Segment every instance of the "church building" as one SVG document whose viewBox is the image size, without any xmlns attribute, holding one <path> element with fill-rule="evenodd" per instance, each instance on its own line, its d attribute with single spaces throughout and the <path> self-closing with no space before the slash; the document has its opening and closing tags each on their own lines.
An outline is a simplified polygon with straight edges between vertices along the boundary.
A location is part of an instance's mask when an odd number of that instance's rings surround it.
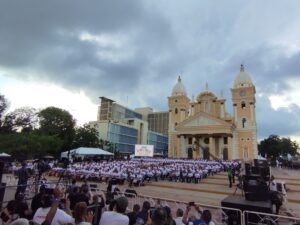
<svg viewBox="0 0 300 225">
<path fill-rule="evenodd" d="M 168 99 L 169 113 L 169 143 L 168 156 L 176 158 L 211 159 L 236 159 L 249 160 L 257 158 L 257 131 L 255 111 L 255 87 L 250 77 L 244 70 L 244 66 L 241 64 L 240 71 L 234 81 L 231 91 L 233 110 L 233 116 L 226 112 L 225 103 L 226 100 L 222 97 L 218 98 L 213 92 L 209 91 L 207 85 L 205 91 L 201 92 L 194 101 L 189 99 L 185 88 L 179 75 L 176 85 L 173 87 L 172 94 Z"/>
</svg>

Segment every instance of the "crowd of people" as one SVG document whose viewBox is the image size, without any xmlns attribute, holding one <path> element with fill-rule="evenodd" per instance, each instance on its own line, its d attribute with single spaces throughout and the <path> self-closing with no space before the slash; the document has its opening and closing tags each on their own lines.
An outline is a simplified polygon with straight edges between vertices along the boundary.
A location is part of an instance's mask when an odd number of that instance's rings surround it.
<svg viewBox="0 0 300 225">
<path fill-rule="evenodd" d="M 128 199 L 124 196 L 108 199 L 106 196 L 97 194 L 92 195 L 86 182 L 79 187 L 74 179 L 71 186 L 69 186 L 67 191 L 57 187 L 53 189 L 41 186 L 38 194 L 33 197 L 30 205 L 27 204 L 22 193 L 18 194 L 16 199 L 9 202 L 1 213 L 2 224 L 22 225 L 29 224 L 43 225 L 47 224 L 58 225 L 70 224 L 75 225 L 162 225 L 214 225 L 211 214 L 209 210 L 203 210 L 194 203 L 190 202 L 183 211 L 180 207 L 176 213 L 176 217 L 172 217 L 171 209 L 167 206 L 163 206 L 158 201 L 156 205 L 151 205 L 149 201 L 144 201 L 142 205 L 135 204 L 132 212 L 128 211 Z"/>
<path fill-rule="evenodd" d="M 202 211 L 193 203 L 188 204 L 185 210 L 177 209 L 176 218 L 172 218 L 171 209 L 160 205 L 151 206 L 147 200 L 142 206 L 134 205 L 132 213 L 127 211 L 128 201 L 125 196 L 115 199 L 113 187 L 116 181 L 119 184 L 127 180 L 130 185 L 142 185 L 145 181 L 156 180 L 167 180 L 176 182 L 193 182 L 197 183 L 203 178 L 239 165 L 237 162 L 231 161 L 184 160 L 182 159 L 161 159 L 139 158 L 126 161 L 124 160 L 93 162 L 78 162 L 69 164 L 67 168 L 56 167 L 56 163 L 51 164 L 50 170 L 49 174 L 64 175 L 70 175 L 73 179 L 72 184 L 65 191 L 59 187 L 51 188 L 41 184 L 39 192 L 33 198 L 30 205 L 24 200 L 27 181 L 30 175 L 30 171 L 37 170 L 34 174 L 40 178 L 43 163 L 27 165 L 25 162 L 17 171 L 18 177 L 18 187 L 15 194 L 15 199 L 8 202 L 7 206 L 2 210 L 1 215 L 2 224 L 30 224 L 53 224 L 76 224 L 85 225 L 89 224 L 106 225 L 112 225 L 116 224 L 125 225 L 141 225 L 145 224 L 158 225 L 175 225 L 206 224 L 212 225 L 210 211 Z M 92 195 L 89 186 L 86 184 L 88 179 L 102 180 L 107 181 L 108 186 L 106 195 Z M 76 183 L 79 177 L 86 182 L 79 187 Z"/>
<path fill-rule="evenodd" d="M 239 163 L 234 161 L 215 161 L 201 160 L 167 159 L 141 158 L 137 158 L 127 161 L 113 161 L 91 162 L 78 162 L 69 165 L 67 169 L 56 167 L 52 168 L 52 172 L 57 175 L 65 173 L 74 177 L 85 180 L 85 179 L 99 181 L 103 181 L 107 182 L 108 178 L 113 178 L 119 181 L 121 185 L 125 180 L 129 181 L 130 186 L 134 185 L 136 186 L 143 185 L 145 181 L 153 181 L 164 180 L 193 183 L 199 183 L 200 180 L 217 173 L 221 171 L 225 171 L 230 167 L 235 168 L 239 167 Z"/>
</svg>

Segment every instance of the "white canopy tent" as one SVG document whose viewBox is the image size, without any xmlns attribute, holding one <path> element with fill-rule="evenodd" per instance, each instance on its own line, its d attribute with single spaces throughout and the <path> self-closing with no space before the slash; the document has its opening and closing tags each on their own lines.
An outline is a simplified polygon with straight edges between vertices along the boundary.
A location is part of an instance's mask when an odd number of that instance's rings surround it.
<svg viewBox="0 0 300 225">
<path fill-rule="evenodd" d="M 81 147 L 79 148 L 70 150 L 70 158 L 74 157 L 79 158 L 77 157 L 92 156 L 111 156 L 114 154 L 99 148 Z M 68 151 L 66 151 L 61 153 L 61 158 L 68 158 Z"/>
<path fill-rule="evenodd" d="M 10 157 L 12 156 L 6 153 L 0 153 L 0 157 Z"/>
</svg>

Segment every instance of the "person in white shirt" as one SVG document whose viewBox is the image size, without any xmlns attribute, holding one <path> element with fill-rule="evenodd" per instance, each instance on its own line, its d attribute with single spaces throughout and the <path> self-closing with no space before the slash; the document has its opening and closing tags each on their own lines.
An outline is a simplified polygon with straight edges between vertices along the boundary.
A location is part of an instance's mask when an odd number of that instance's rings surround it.
<svg viewBox="0 0 300 225">
<path fill-rule="evenodd" d="M 45 195 L 42 199 L 42 203 L 43 207 L 39 208 L 34 215 L 33 220 L 35 222 L 39 224 L 42 224 L 45 220 L 47 215 L 50 210 L 53 196 L 49 195 Z M 74 222 L 74 219 L 64 211 L 58 208 L 53 219 L 51 225 L 61 225 Z"/>
<path fill-rule="evenodd" d="M 127 215 L 123 215 L 126 211 L 128 205 L 128 201 L 127 198 L 122 196 L 117 199 L 116 200 L 116 204 L 113 211 L 107 211 L 102 214 L 99 225 L 128 225 L 129 223 L 129 219 Z"/>
<path fill-rule="evenodd" d="M 179 208 L 178 208 L 176 212 L 176 218 L 174 220 L 176 224 L 177 225 L 186 225 L 182 222 L 183 216 L 183 210 Z"/>
</svg>

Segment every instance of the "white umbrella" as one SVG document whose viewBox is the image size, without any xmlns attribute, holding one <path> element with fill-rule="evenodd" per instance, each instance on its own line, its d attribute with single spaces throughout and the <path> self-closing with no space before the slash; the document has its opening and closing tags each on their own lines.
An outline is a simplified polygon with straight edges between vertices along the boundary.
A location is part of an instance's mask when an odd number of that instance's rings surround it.
<svg viewBox="0 0 300 225">
<path fill-rule="evenodd" d="M 12 156 L 6 153 L 0 153 L 0 157 L 10 157 Z"/>
</svg>

